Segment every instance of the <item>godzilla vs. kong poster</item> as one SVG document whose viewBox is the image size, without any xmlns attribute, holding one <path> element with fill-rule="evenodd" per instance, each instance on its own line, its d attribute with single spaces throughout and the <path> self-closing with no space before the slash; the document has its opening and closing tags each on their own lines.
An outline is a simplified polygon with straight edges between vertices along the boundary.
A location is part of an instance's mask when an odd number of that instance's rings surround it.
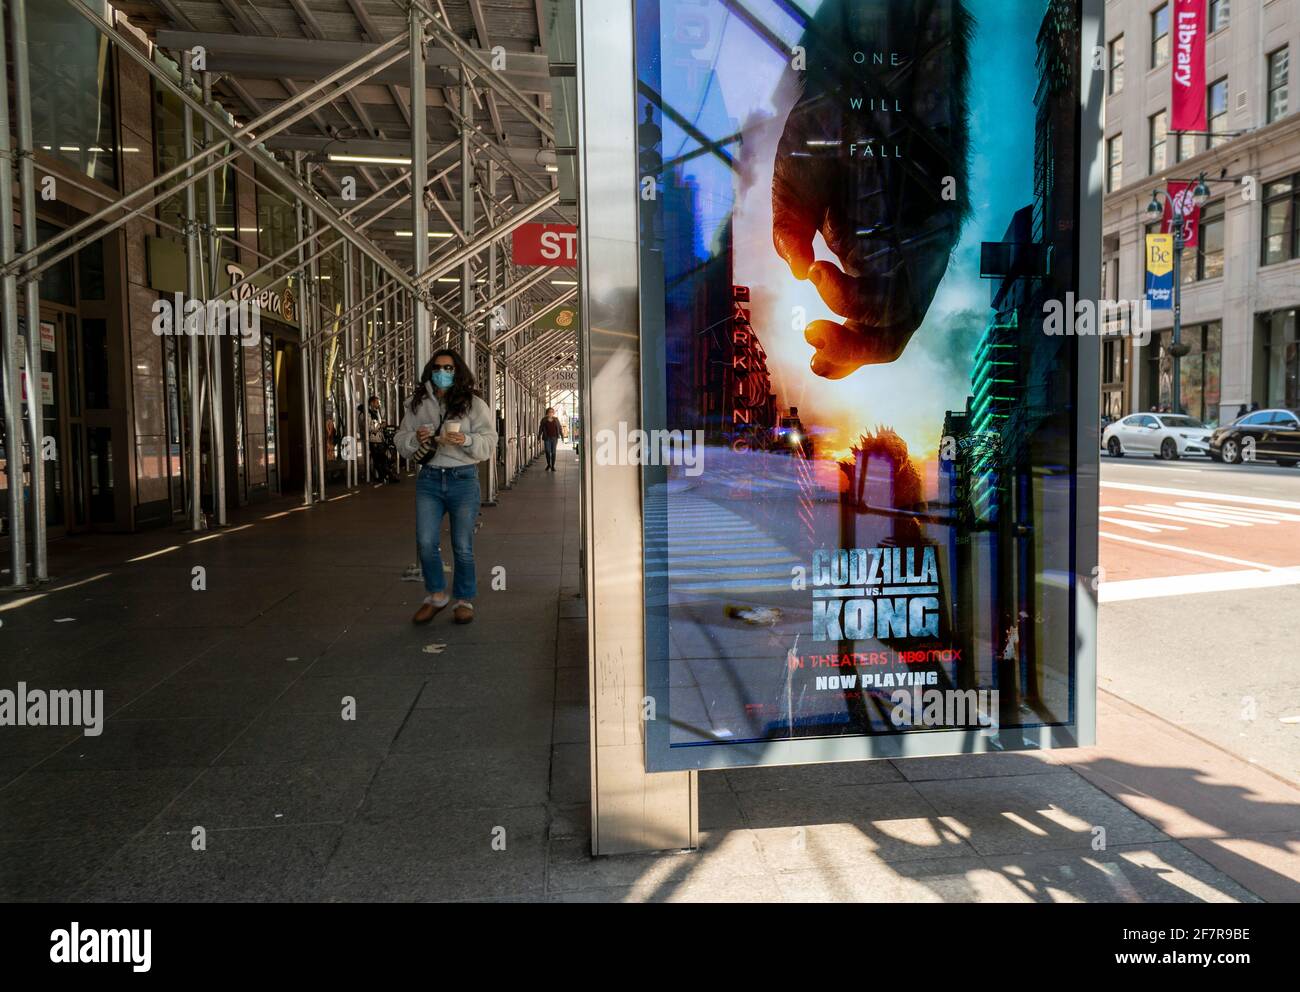
<svg viewBox="0 0 1300 992">
<path fill-rule="evenodd" d="M 654 457 L 644 471 L 647 681 L 657 708 L 646 753 L 652 770 L 756 763 L 772 743 L 810 739 L 849 742 L 953 730 L 992 734 L 1070 724 L 1074 716 L 1072 555 L 1075 342 L 1043 333 L 1043 305 L 1077 286 L 1079 0 L 636 0 L 636 47 L 644 413 Z"/>
</svg>

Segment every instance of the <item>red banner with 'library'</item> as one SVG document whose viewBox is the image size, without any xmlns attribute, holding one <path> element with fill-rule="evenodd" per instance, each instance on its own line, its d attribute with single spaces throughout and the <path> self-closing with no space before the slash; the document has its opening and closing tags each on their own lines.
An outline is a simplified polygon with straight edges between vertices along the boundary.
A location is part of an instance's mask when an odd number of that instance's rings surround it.
<svg viewBox="0 0 1300 992">
<path fill-rule="evenodd" d="M 1206 0 L 1174 0 L 1173 53 L 1171 73 L 1171 130 L 1204 132 L 1207 128 L 1206 69 Z"/>
</svg>

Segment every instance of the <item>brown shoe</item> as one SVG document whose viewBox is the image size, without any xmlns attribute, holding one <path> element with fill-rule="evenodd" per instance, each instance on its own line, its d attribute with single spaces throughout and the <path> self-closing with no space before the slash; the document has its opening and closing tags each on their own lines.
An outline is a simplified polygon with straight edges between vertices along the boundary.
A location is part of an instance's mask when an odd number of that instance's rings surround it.
<svg viewBox="0 0 1300 992">
<path fill-rule="evenodd" d="M 429 622 L 443 609 L 449 604 L 450 599 L 440 604 L 434 604 L 428 596 L 421 605 L 412 618 L 412 622 L 418 624 L 424 624 Z"/>
<path fill-rule="evenodd" d="M 459 601 L 453 612 L 453 618 L 456 623 L 461 624 L 466 624 L 472 622 L 474 615 L 474 608 L 471 603 L 464 601 Z"/>
</svg>

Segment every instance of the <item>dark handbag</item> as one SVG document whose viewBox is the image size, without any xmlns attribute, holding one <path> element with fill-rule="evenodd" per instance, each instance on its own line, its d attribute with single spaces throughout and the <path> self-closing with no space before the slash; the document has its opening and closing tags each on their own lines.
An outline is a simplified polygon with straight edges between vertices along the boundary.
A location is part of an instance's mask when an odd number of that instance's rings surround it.
<svg viewBox="0 0 1300 992">
<path fill-rule="evenodd" d="M 437 446 L 436 438 L 439 434 L 448 414 L 443 412 L 437 426 L 427 439 L 421 443 L 412 459 L 418 464 L 422 466 L 428 463 L 436 454 Z"/>
</svg>

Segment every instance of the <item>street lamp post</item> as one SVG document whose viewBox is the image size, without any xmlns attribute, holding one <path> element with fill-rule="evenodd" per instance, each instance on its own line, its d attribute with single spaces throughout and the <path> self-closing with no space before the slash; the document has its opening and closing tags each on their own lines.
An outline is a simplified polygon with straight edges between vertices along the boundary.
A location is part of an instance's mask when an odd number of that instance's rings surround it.
<svg viewBox="0 0 1300 992">
<path fill-rule="evenodd" d="M 1154 219 L 1163 218 L 1162 196 L 1169 200 L 1174 239 L 1173 282 L 1173 314 L 1172 343 L 1169 350 L 1173 360 L 1170 413 L 1182 414 L 1181 401 L 1180 359 L 1191 351 L 1181 340 L 1181 255 L 1184 247 L 1187 219 L 1185 210 L 1187 202 L 1185 194 L 1171 199 L 1165 191 L 1153 190 L 1152 199 L 1147 208 L 1147 215 Z M 1206 183 L 1205 173 L 1202 171 L 1191 193 L 1191 202 L 1197 208 L 1203 207 L 1209 199 L 1210 191 Z"/>
</svg>

